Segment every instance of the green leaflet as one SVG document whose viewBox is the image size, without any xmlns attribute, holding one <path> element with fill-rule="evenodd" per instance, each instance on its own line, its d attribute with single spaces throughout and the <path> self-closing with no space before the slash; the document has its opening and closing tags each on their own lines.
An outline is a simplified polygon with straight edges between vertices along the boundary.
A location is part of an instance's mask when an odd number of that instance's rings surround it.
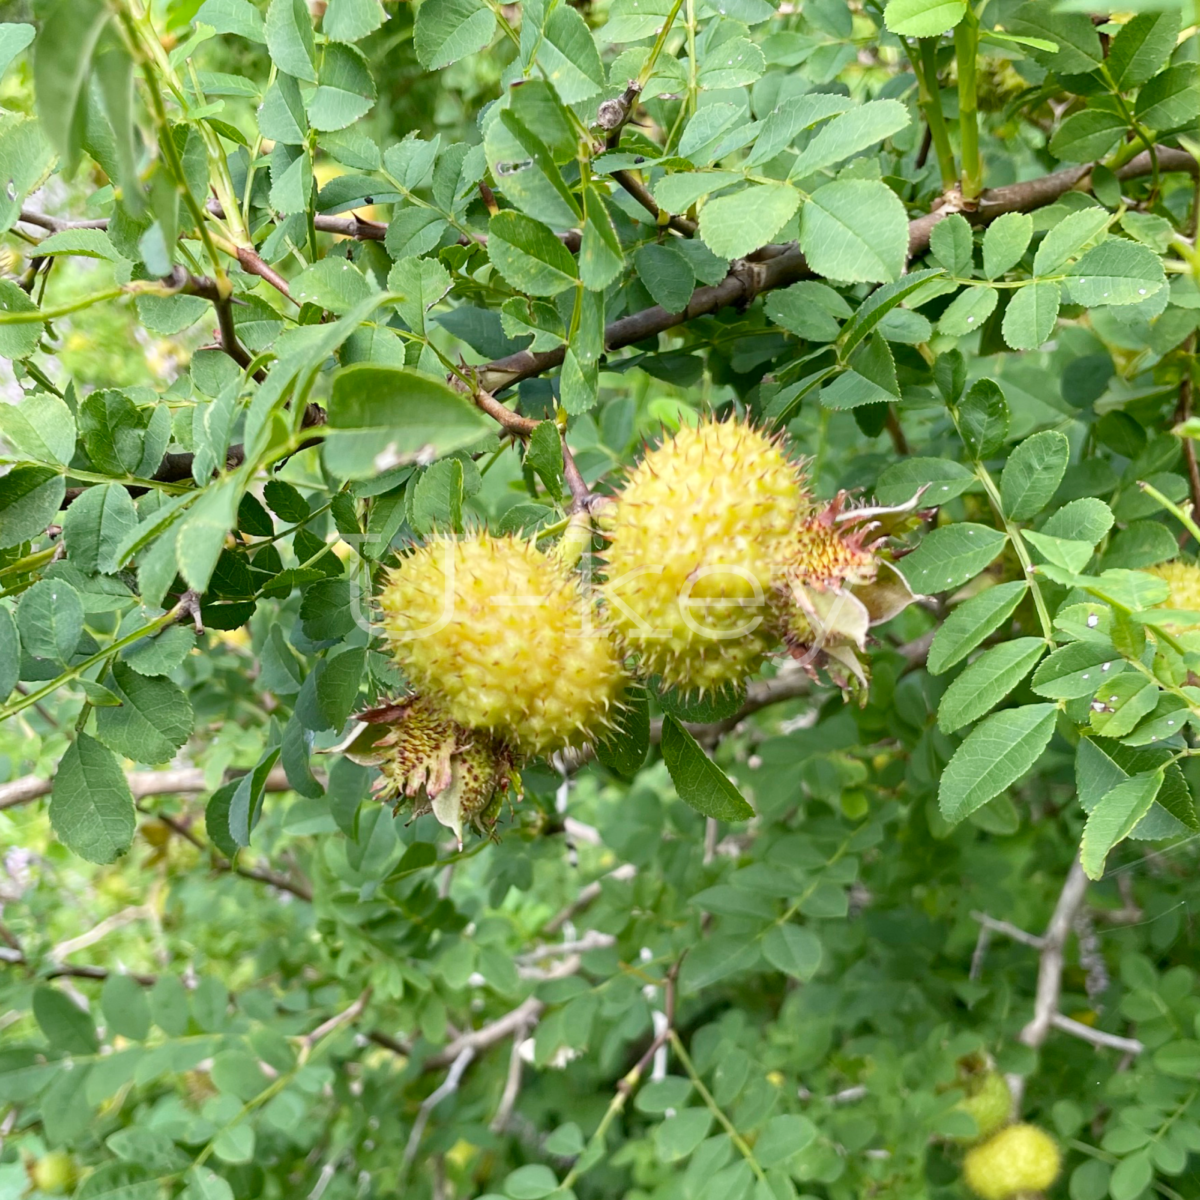
<svg viewBox="0 0 1200 1200">
<path fill-rule="evenodd" d="M 961 821 L 1019 779 L 1033 767 L 1048 743 L 1054 730 L 1056 706 L 1052 704 L 1030 704 L 997 713 L 983 721 L 958 748 L 943 773 L 938 794 L 942 815 L 952 823 Z"/>
<path fill-rule="evenodd" d="M 1029 637 L 1016 639 L 988 649 L 958 676 L 944 695 L 938 710 L 938 726 L 946 732 L 952 732 L 986 714 L 1010 693 L 1032 669 L 1046 651 L 1044 639 Z"/>
</svg>

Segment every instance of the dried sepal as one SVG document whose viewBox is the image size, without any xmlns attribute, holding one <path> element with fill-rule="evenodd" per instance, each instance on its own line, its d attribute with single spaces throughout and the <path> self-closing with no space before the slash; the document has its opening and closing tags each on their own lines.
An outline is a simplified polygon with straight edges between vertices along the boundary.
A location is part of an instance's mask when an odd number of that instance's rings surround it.
<svg viewBox="0 0 1200 1200">
<path fill-rule="evenodd" d="M 360 715 L 359 732 L 346 752 L 353 760 L 377 766 L 381 773 L 372 790 L 378 799 L 391 803 L 396 814 L 406 805 L 414 817 L 432 812 L 440 823 L 453 831 L 461 847 L 466 825 L 490 835 L 504 793 L 520 784 L 514 757 L 507 745 L 480 732 L 469 730 L 453 721 L 425 698 L 411 697 L 398 703 Z"/>
</svg>

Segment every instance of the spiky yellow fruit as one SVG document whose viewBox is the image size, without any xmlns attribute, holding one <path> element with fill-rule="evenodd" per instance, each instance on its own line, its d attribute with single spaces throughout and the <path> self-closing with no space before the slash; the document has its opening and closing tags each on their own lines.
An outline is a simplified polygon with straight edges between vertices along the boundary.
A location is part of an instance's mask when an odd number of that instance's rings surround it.
<svg viewBox="0 0 1200 1200">
<path fill-rule="evenodd" d="M 964 1160 L 964 1177 L 971 1190 L 983 1200 L 1007 1200 L 1024 1192 L 1036 1192 L 1050 1187 L 1058 1176 L 1061 1163 L 1060 1151 L 1052 1138 L 1038 1127 L 1028 1124 L 1015 1124 L 1004 1128 L 969 1151 Z"/>
<path fill-rule="evenodd" d="M 1167 583 L 1170 589 L 1170 596 L 1162 603 L 1162 607 L 1189 612 L 1200 612 L 1200 566 L 1183 561 L 1176 560 L 1149 568 L 1148 573 L 1155 575 Z M 1190 631 L 1200 628 L 1193 621 L 1185 619 L 1171 626 L 1180 630 Z"/>
<path fill-rule="evenodd" d="M 666 685 L 701 692 L 739 683 L 755 670 L 776 638 L 768 613 L 782 550 L 805 501 L 798 470 L 787 458 L 778 440 L 741 421 L 705 420 L 650 451 L 632 472 L 607 521 L 608 534 L 606 599 L 622 645 L 638 655 L 643 673 L 660 676 Z"/>
<path fill-rule="evenodd" d="M 1003 1075 L 994 1070 L 988 1070 L 968 1078 L 964 1085 L 968 1094 L 955 1107 L 960 1111 L 968 1113 L 975 1121 L 977 1132 L 973 1137 L 961 1140 L 973 1142 L 988 1138 L 1008 1122 L 1011 1114 L 1012 1102 L 1011 1094 Z"/>
<path fill-rule="evenodd" d="M 455 723 L 496 736 L 522 755 L 546 754 L 590 739 L 620 699 L 626 676 L 617 651 L 573 571 L 555 556 L 539 552 L 531 541 L 478 533 L 464 538 L 438 537 L 405 558 L 390 574 L 380 597 L 383 628 L 395 657 L 419 693 Z"/>
</svg>

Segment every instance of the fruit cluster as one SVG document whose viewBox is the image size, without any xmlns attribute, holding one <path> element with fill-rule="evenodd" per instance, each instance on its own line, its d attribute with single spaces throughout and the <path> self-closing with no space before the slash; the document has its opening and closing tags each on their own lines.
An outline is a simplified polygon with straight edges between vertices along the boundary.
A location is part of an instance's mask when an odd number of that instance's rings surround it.
<svg viewBox="0 0 1200 1200">
<path fill-rule="evenodd" d="M 966 1093 L 956 1109 L 971 1116 L 976 1126 L 975 1135 L 957 1140 L 969 1146 L 963 1162 L 964 1180 L 973 1193 L 983 1200 L 1013 1200 L 1038 1194 L 1051 1186 L 1058 1177 L 1061 1165 L 1061 1154 L 1054 1140 L 1039 1127 L 1024 1123 L 1012 1123 L 1012 1096 L 1003 1075 L 990 1066 L 980 1071 L 967 1072 L 960 1082 Z"/>
<path fill-rule="evenodd" d="M 611 727 L 628 680 L 637 675 L 692 694 L 741 687 L 770 653 L 782 648 L 813 670 L 823 665 L 842 686 L 867 679 L 860 657 L 870 626 L 896 615 L 913 597 L 880 550 L 886 510 L 853 508 L 843 494 L 827 506 L 814 501 L 799 465 L 788 458 L 780 439 L 739 420 L 707 419 L 648 451 L 597 521 L 606 546 L 600 562 L 604 580 L 594 586 L 575 568 L 581 539 L 570 536 L 549 552 L 517 536 L 435 536 L 403 557 L 378 595 L 383 636 L 418 697 L 390 707 L 392 717 L 368 739 L 371 758 L 383 770 L 378 792 L 384 799 L 409 799 L 461 834 L 463 824 L 486 821 L 495 792 L 508 786 L 521 762 L 588 743 Z"/>
</svg>

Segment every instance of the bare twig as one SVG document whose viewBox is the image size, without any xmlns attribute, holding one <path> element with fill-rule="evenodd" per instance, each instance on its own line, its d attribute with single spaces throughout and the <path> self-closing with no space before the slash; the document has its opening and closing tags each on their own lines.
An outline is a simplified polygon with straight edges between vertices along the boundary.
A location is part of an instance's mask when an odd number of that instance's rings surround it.
<svg viewBox="0 0 1200 1200">
<path fill-rule="evenodd" d="M 322 1039 L 340 1027 L 355 1022 L 361 1015 L 370 999 L 372 989 L 368 986 L 349 1007 L 331 1017 L 302 1038 L 303 1045 L 310 1050 Z"/>
<path fill-rule="evenodd" d="M 85 220 L 76 220 L 62 219 L 25 208 L 21 208 L 19 221 L 36 226 L 54 233 L 69 229 L 106 229 L 109 221 L 105 218 Z"/>
<path fill-rule="evenodd" d="M 911 452 L 905 434 L 893 407 L 889 404 L 885 424 L 885 428 L 889 435 L 896 455 L 906 456 Z"/>
<path fill-rule="evenodd" d="M 616 940 L 614 936 L 590 929 L 580 938 L 560 943 L 539 947 L 518 955 L 516 961 L 521 964 L 543 961 L 549 958 L 575 954 L 582 954 L 598 949 L 608 948 L 614 945 Z"/>
<path fill-rule="evenodd" d="M 495 420 L 509 433 L 519 437 L 527 437 L 535 430 L 540 421 L 522 416 L 509 410 L 488 391 L 478 387 L 473 394 L 474 401 L 480 409 Z"/>
<path fill-rule="evenodd" d="M 1144 1045 L 1138 1040 L 1108 1033 L 1076 1021 L 1056 1011 L 1051 1018 L 1051 1024 L 1057 1029 L 1101 1048 L 1114 1049 L 1127 1054 L 1138 1055 L 1144 1050 Z"/>
<path fill-rule="evenodd" d="M 987 930 L 1001 933 L 1013 940 L 1039 950 L 1043 949 L 1044 939 L 1028 932 L 1008 922 L 996 919 L 985 913 L 979 912 L 972 912 L 971 917 Z"/>
<path fill-rule="evenodd" d="M 161 771 L 129 772 L 126 777 L 135 800 L 162 794 L 195 794 L 210 791 L 202 768 L 176 768 Z M 31 776 L 0 785 L 0 810 L 26 803 L 51 793 L 54 779 L 43 779 Z M 264 791 L 275 792 L 290 790 L 285 771 L 278 766 L 269 773 L 264 784 Z M 230 781 L 249 773 L 246 769 L 233 768 L 225 771 L 224 780 Z"/>
<path fill-rule="evenodd" d="M 633 879 L 637 873 L 637 868 L 630 864 L 623 864 L 599 880 L 584 886 L 580 891 L 577 898 L 549 919 L 543 927 L 542 933 L 547 936 L 556 933 L 582 911 L 591 905 L 601 895 L 604 880 L 626 882 Z"/>
<path fill-rule="evenodd" d="M 476 1055 L 476 1050 L 470 1046 L 466 1046 L 460 1051 L 451 1064 L 445 1080 L 422 1102 L 404 1153 L 403 1171 L 405 1175 L 417 1154 L 422 1136 L 432 1110 L 444 1099 L 456 1091 L 467 1068 Z"/>
<path fill-rule="evenodd" d="M 495 1021 L 478 1029 L 463 1034 L 453 1040 L 442 1050 L 425 1061 L 425 1069 L 435 1069 L 453 1064 L 468 1049 L 474 1054 L 480 1053 L 512 1036 L 517 1030 L 534 1026 L 545 1009 L 545 1003 L 532 995 L 514 1009 Z"/>
<path fill-rule="evenodd" d="M 57 944 L 50 949 L 47 957 L 53 961 L 62 959 L 80 950 L 91 946 L 111 933 L 137 921 L 144 920 L 154 920 L 156 915 L 153 909 L 145 905 L 139 905 L 125 908 L 99 922 L 85 933 Z"/>
<path fill-rule="evenodd" d="M 1040 948 L 1040 961 L 1034 1015 L 1021 1032 L 1019 1041 L 1035 1049 L 1043 1044 L 1052 1026 L 1060 998 L 1065 945 L 1076 913 L 1083 900 L 1088 882 L 1080 862 L 1077 858 L 1070 868 Z"/>
<path fill-rule="evenodd" d="M 757 294 L 787 286 L 811 275 L 797 244 L 793 244 L 765 247 L 755 254 L 756 264 L 737 264 L 718 286 L 698 288 L 682 313 L 669 313 L 657 306 L 611 322 L 605 329 L 605 347 L 611 352 L 725 307 L 747 303 Z M 965 215 L 976 224 L 986 224 L 1006 212 L 1029 211 L 1055 201 L 1069 190 L 1087 190 L 1090 186 L 1090 168 L 1072 168 L 1033 180 L 990 190 L 981 197 L 979 210 Z M 565 346 L 542 352 L 522 351 L 477 368 L 480 385 L 491 393 L 560 366 L 565 356 Z M 951 214 L 946 209 L 909 222 L 909 257 L 927 251 L 933 226 Z M 1158 151 L 1161 170 L 1197 174 L 1197 161 L 1185 151 L 1163 147 Z M 1150 157 L 1143 152 L 1115 172 L 1119 178 L 1126 179 L 1151 173 Z M 744 269 L 746 265 L 760 265 L 762 273 L 751 278 Z"/>
<path fill-rule="evenodd" d="M 991 933 L 987 925 L 981 925 L 972 957 L 969 973 L 969 980 L 973 982 L 977 981 L 981 978 L 984 960 L 990 943 Z"/>
<path fill-rule="evenodd" d="M 488 1127 L 494 1134 L 504 1134 L 508 1127 L 520 1090 L 523 1069 L 522 1046 L 526 1036 L 526 1027 L 521 1027 L 514 1031 L 510 1055 L 509 1067 L 503 1092 L 495 1114 Z"/>
<path fill-rule="evenodd" d="M 611 322 L 605 329 L 604 342 L 607 351 L 615 351 L 729 306 L 745 306 L 761 293 L 785 287 L 812 274 L 797 244 L 792 243 L 764 246 L 748 260 L 738 260 L 720 284 L 698 288 L 682 311 L 670 314 L 658 305 Z M 559 367 L 565 358 L 565 345 L 541 352 L 525 350 L 474 368 L 474 402 L 512 435 L 527 437 L 539 423 L 509 411 L 493 393 Z M 978 210 L 963 214 L 975 224 L 986 224 L 1006 212 L 1029 211 L 1053 202 L 1069 190 L 1087 191 L 1091 187 L 1090 167 L 1074 167 L 1029 181 L 994 189 L 981 195 Z M 314 219 L 315 229 L 361 240 L 384 240 L 388 226 L 355 216 L 343 217 L 317 215 Z M 952 213 L 949 207 L 916 219 L 909 223 L 909 256 L 926 251 L 933 227 Z M 51 230 L 107 227 L 107 220 L 69 221 L 22 209 L 21 220 Z M 1160 171 L 1198 173 L 1198 162 L 1184 150 L 1159 146 L 1157 155 Z M 185 480 L 191 477 L 191 454 L 170 454 L 154 478 L 165 481 Z M 1122 180 L 1152 173 L 1150 153 L 1144 151 L 1115 171 Z M 234 446 L 229 453 L 241 462 L 242 447 Z M 254 271 L 277 287 L 283 281 Z M 214 200 L 208 208 L 218 216 L 221 211 Z M 238 254 L 239 261 L 247 270 L 252 267 Z"/>
<path fill-rule="evenodd" d="M 748 685 L 746 698 L 741 707 L 729 717 L 711 723 L 683 723 L 686 727 L 701 744 L 711 744 L 735 728 L 748 717 L 770 705 L 808 694 L 812 688 L 812 679 L 801 670 L 782 669 L 778 675 L 771 679 L 756 681 Z M 656 718 L 651 724 L 650 738 L 653 744 L 658 744 L 661 740 L 663 721 Z"/>
<path fill-rule="evenodd" d="M 598 502 L 604 502 L 607 498 L 592 492 L 580 472 L 567 441 L 565 430 L 561 430 L 561 441 L 564 479 L 572 496 L 571 515 L 590 512 Z"/>
<path fill-rule="evenodd" d="M 211 790 L 206 783 L 203 770 L 199 768 L 179 768 L 169 770 L 149 772 L 130 772 L 126 777 L 135 802 L 149 796 L 169 794 L 200 794 Z M 264 883 L 310 902 L 313 898 L 311 885 L 305 880 L 292 878 L 263 867 L 249 867 L 239 863 L 233 864 L 217 856 L 213 866 L 219 871 L 231 871 L 240 877 Z M 24 804 L 50 793 L 53 787 L 53 779 L 27 777 L 0 786 L 0 810 Z M 206 850 L 210 848 L 181 823 L 168 815 L 154 814 L 175 833 L 184 838 L 199 849 Z M 264 791 L 279 792 L 292 790 L 285 771 L 277 766 L 269 773 L 264 784 Z M 227 782 L 249 773 L 244 769 L 229 769 L 223 775 Z"/>
<path fill-rule="evenodd" d="M 632 170 L 618 170 L 612 172 L 612 178 L 635 200 L 649 213 L 660 226 L 664 225 L 688 238 L 695 237 L 699 224 L 682 215 L 664 215 L 647 187 Z"/>
<path fill-rule="evenodd" d="M 237 257 L 240 265 L 246 272 L 262 278 L 287 298 L 292 299 L 288 282 L 277 271 L 264 261 L 258 253 L 251 249 L 239 246 L 237 250 Z"/>
<path fill-rule="evenodd" d="M 117 972 L 107 968 L 87 965 L 74 966 L 70 965 L 60 965 L 52 968 L 43 975 L 45 979 L 66 978 L 75 978 L 95 980 L 104 980 L 113 974 L 125 974 L 143 987 L 152 987 L 157 981 L 157 976 L 143 973 L 121 971 Z"/>
<path fill-rule="evenodd" d="M 981 933 L 972 962 L 971 979 L 977 979 L 987 932 L 994 931 L 1038 950 L 1040 955 L 1039 974 L 1034 1014 L 1018 1036 L 1021 1043 L 1036 1049 L 1042 1045 L 1053 1028 L 1102 1048 L 1115 1049 L 1133 1056 L 1144 1049 L 1140 1041 L 1094 1029 L 1059 1012 L 1065 943 L 1078 920 L 1088 881 L 1077 858 L 1068 873 L 1045 935 L 1040 937 L 985 913 L 972 912 L 971 917 L 981 924 Z M 1023 1076 L 1009 1074 L 1008 1081 L 1014 1100 L 1014 1111 L 1018 1111 L 1024 1085 Z"/>
</svg>

